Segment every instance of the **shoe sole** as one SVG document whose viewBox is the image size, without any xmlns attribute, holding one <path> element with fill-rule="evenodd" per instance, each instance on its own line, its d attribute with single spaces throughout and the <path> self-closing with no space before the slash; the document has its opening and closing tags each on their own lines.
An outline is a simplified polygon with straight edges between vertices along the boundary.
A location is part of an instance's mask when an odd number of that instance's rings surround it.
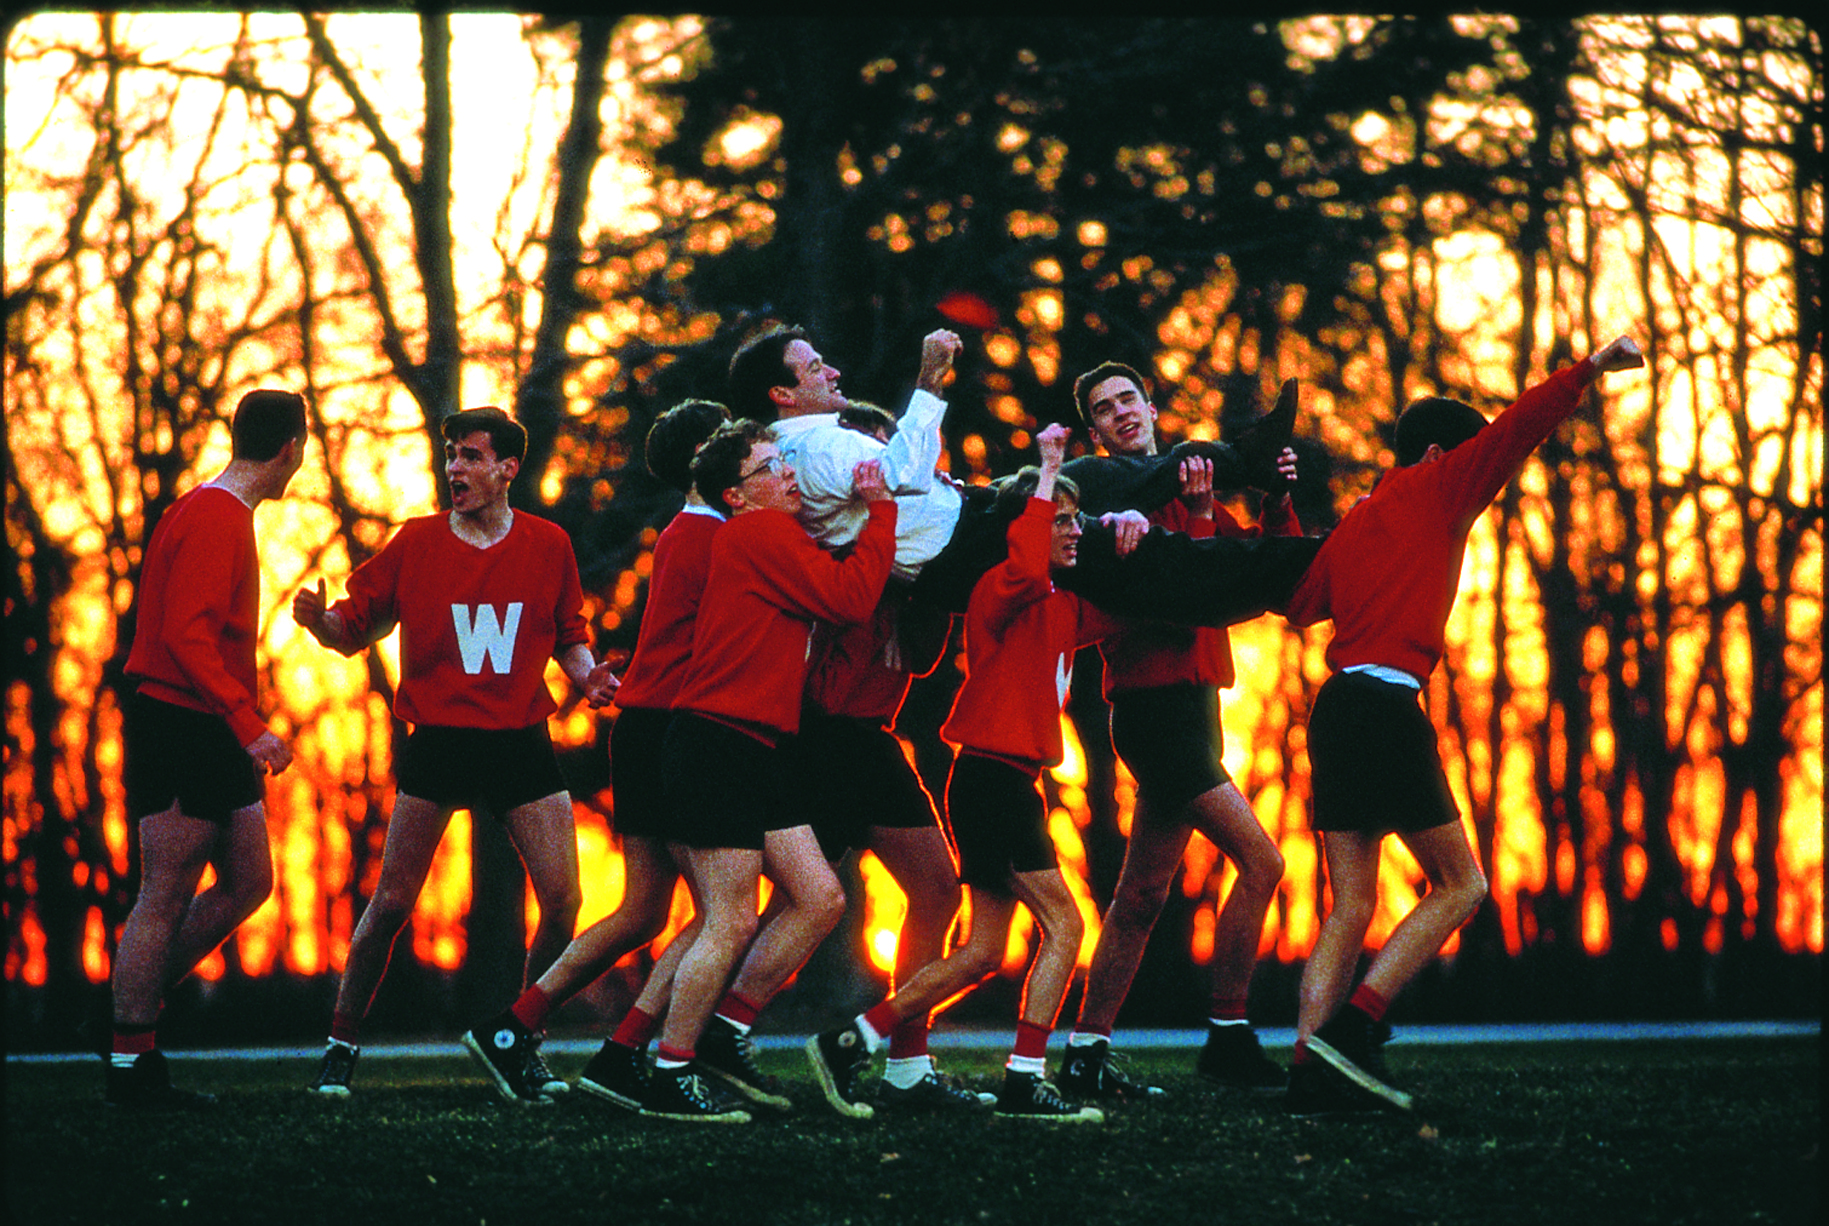
<svg viewBox="0 0 1829 1226">
<path fill-rule="evenodd" d="M 849 1102 L 840 1094 L 837 1081 L 827 1064 L 820 1046 L 818 1034 L 808 1038 L 805 1050 L 824 1097 L 834 1110 L 847 1118 L 862 1119 L 874 1118 L 874 1110 L 869 1104 Z"/>
<path fill-rule="evenodd" d="M 1324 1040 L 1310 1036 L 1307 1042 L 1308 1049 L 1360 1088 L 1367 1091 L 1400 1110 L 1412 1111 L 1414 1103 L 1414 1096 L 1387 1084 L 1363 1069 Z"/>
<path fill-rule="evenodd" d="M 993 1111 L 994 1117 L 1000 1119 L 1031 1121 L 1055 1124 L 1103 1124 L 1105 1115 L 1100 1109 L 1093 1107 L 1083 1107 L 1073 1114 L 1055 1114 Z"/>
<path fill-rule="evenodd" d="M 643 1112 L 640 1101 L 618 1092 L 608 1087 L 587 1078 L 579 1078 L 578 1089 L 585 1094 L 602 1100 L 622 1109 L 639 1114 Z"/>
<path fill-rule="evenodd" d="M 749 1123 L 753 1120 L 749 1113 L 741 1111 L 720 1113 L 712 1115 L 685 1115 L 652 1111 L 644 1109 L 639 1114 L 645 1118 L 663 1120 L 670 1122 L 724 1125 L 740 1125 Z"/>
<path fill-rule="evenodd" d="M 785 1112 L 793 1110 L 794 1104 L 792 1100 L 782 1095 L 772 1093 L 736 1076 L 706 1064 L 699 1064 L 700 1071 L 715 1078 L 754 1104 Z"/>
<path fill-rule="evenodd" d="M 306 1092 L 315 1098 L 323 1100 L 342 1101 L 349 1099 L 353 1094 L 348 1086 L 333 1086 L 321 1087 L 313 1086 L 306 1088 Z"/>
<path fill-rule="evenodd" d="M 517 1093 L 495 1067 L 482 1047 L 470 1032 L 466 1032 L 460 1042 L 486 1073 L 499 1096 L 508 1102 L 524 1107 L 551 1106 L 553 1102 L 552 1098 L 542 1096 L 524 1097 Z"/>
</svg>

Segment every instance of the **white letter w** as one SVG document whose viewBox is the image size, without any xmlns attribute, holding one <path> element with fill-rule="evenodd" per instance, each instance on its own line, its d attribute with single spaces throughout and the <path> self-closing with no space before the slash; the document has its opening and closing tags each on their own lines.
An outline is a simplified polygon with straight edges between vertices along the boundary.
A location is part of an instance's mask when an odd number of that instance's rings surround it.
<svg viewBox="0 0 1829 1226">
<path fill-rule="evenodd" d="M 459 604 L 450 605 L 464 669 L 467 674 L 474 675 L 481 673 L 485 656 L 498 676 L 511 672 L 515 640 L 523 607 L 521 601 L 508 604 L 506 623 L 499 623 L 493 606 L 485 604 L 477 606 L 473 622 L 466 606 Z"/>
</svg>

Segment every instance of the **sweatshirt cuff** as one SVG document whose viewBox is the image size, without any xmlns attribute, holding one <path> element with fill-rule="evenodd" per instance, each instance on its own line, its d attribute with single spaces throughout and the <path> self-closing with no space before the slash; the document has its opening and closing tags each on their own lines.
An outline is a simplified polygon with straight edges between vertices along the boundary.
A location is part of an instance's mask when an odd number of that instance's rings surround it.
<svg viewBox="0 0 1829 1226">
<path fill-rule="evenodd" d="M 230 728 L 242 746 L 246 747 L 268 731 L 266 724 L 252 708 L 240 708 L 226 717 Z"/>
</svg>

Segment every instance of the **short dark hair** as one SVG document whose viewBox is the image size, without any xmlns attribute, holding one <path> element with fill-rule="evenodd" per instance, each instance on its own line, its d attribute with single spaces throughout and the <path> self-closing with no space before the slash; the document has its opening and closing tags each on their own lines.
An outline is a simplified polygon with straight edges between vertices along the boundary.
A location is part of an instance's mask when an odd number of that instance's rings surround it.
<svg viewBox="0 0 1829 1226">
<path fill-rule="evenodd" d="M 729 367 L 727 402 L 734 416 L 770 423 L 778 418 L 778 409 L 768 394 L 772 388 L 794 386 L 798 379 L 785 360 L 785 351 L 794 340 L 807 340 L 806 332 L 800 327 L 771 322 L 743 342 L 733 356 Z"/>
<path fill-rule="evenodd" d="M 1488 424 L 1486 418 L 1471 406 L 1448 397 L 1427 397 L 1416 401 L 1403 411 L 1396 424 L 1394 443 L 1397 466 L 1407 467 L 1420 461 L 1432 444 L 1446 452 L 1469 440 Z"/>
<path fill-rule="evenodd" d="M 719 426 L 698 449 L 691 466 L 692 481 L 702 500 L 720 514 L 728 518 L 732 510 L 723 495 L 739 483 L 742 469 L 756 444 L 774 439 L 772 425 L 748 419 L 738 419 Z"/>
<path fill-rule="evenodd" d="M 1039 484 L 1040 469 L 1035 466 L 1027 466 L 1012 474 L 992 483 L 996 492 L 992 511 L 1005 524 L 1013 522 L 1023 513 Z M 1057 474 L 1055 479 L 1054 498 L 1066 498 L 1077 507 L 1081 501 L 1079 487 L 1065 474 Z"/>
<path fill-rule="evenodd" d="M 1075 381 L 1073 387 L 1074 400 L 1082 421 L 1090 429 L 1092 424 L 1089 400 L 1093 388 L 1110 378 L 1121 377 L 1128 379 L 1147 400 L 1151 395 L 1148 383 L 1138 371 L 1129 365 L 1113 361 L 1106 361 L 1083 373 Z"/>
<path fill-rule="evenodd" d="M 264 463 L 275 459 L 289 441 L 307 435 L 306 403 L 301 395 L 289 391 L 273 389 L 257 389 L 244 395 L 239 402 L 231 420 L 232 458 Z"/>
<path fill-rule="evenodd" d="M 687 399 L 658 416 L 646 436 L 645 449 L 647 466 L 654 476 L 683 493 L 690 491 L 693 485 L 692 464 L 695 452 L 718 428 L 730 419 L 729 410 L 721 404 L 703 399 Z"/>
<path fill-rule="evenodd" d="M 897 420 L 890 412 L 875 404 L 862 401 L 853 401 L 838 412 L 838 425 L 873 436 L 880 431 L 885 439 L 894 437 L 899 427 Z"/>
<path fill-rule="evenodd" d="M 497 406 L 483 406 L 451 414 L 443 419 L 440 425 L 441 434 L 448 441 L 457 442 L 472 434 L 480 432 L 488 435 L 497 460 L 512 458 L 524 463 L 527 449 L 527 433 L 524 427 Z"/>
</svg>

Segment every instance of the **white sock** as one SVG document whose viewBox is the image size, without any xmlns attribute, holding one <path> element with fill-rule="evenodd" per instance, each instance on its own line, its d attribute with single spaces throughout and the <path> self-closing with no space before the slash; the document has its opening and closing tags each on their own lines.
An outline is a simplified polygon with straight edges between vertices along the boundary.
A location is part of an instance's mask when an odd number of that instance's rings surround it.
<svg viewBox="0 0 1829 1226">
<path fill-rule="evenodd" d="M 892 1058 L 886 1061 L 884 1081 L 899 1089 L 910 1089 L 936 1071 L 930 1054 L 916 1057 Z"/>
<path fill-rule="evenodd" d="M 673 1070 L 687 1067 L 690 1062 L 670 1059 L 662 1057 L 656 1057 L 655 1068 L 662 1070 Z"/>
<path fill-rule="evenodd" d="M 1045 1057 L 1021 1057 L 1012 1054 L 1006 1064 L 1006 1070 L 1038 1076 L 1045 1076 L 1046 1070 L 1046 1064 Z"/>
<path fill-rule="evenodd" d="M 351 1052 L 359 1052 L 359 1046 L 354 1044 L 332 1037 L 327 1039 L 327 1046 L 334 1046 L 341 1047 Z"/>
<path fill-rule="evenodd" d="M 1090 1046 L 1100 1043 L 1109 1044 L 1109 1036 L 1098 1034 L 1081 1032 L 1075 1029 L 1069 1036 L 1067 1043 L 1068 1047 Z"/>
<path fill-rule="evenodd" d="M 110 1054 L 110 1065 L 118 1068 L 133 1066 L 137 1058 L 136 1054 L 115 1052 Z"/>
<path fill-rule="evenodd" d="M 746 1035 L 751 1031 L 751 1025 L 738 1022 L 722 1014 L 715 1014 L 720 1020 L 724 1021 L 736 1029 L 739 1034 Z"/>
<path fill-rule="evenodd" d="M 1250 1027 L 1247 1019 L 1222 1019 L 1209 1017 L 1209 1025 L 1215 1027 L 1240 1026 Z"/>
</svg>

